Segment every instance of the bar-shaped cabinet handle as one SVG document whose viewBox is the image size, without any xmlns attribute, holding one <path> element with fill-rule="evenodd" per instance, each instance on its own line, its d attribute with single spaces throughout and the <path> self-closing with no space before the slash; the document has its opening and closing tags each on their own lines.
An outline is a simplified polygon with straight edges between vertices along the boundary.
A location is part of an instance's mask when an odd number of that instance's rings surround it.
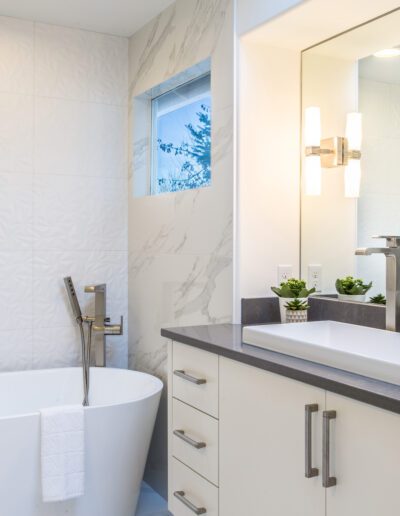
<svg viewBox="0 0 400 516">
<path fill-rule="evenodd" d="M 309 404 L 305 406 L 305 477 L 310 478 L 318 476 L 319 472 L 318 468 L 312 467 L 312 414 L 318 412 L 319 409 L 318 404 Z"/>
<path fill-rule="evenodd" d="M 197 441 L 187 436 L 183 430 L 174 430 L 173 433 L 174 435 L 182 440 L 191 446 L 197 449 L 201 449 L 206 447 L 206 443 Z"/>
<path fill-rule="evenodd" d="M 323 412 L 323 433 L 322 458 L 323 462 L 322 467 L 322 484 L 324 488 L 329 488 L 334 486 L 338 483 L 336 477 L 330 476 L 330 421 L 336 418 L 336 411 L 332 410 Z"/>
<path fill-rule="evenodd" d="M 184 370 L 174 370 L 174 375 L 175 375 L 185 380 L 198 385 L 204 384 L 206 383 L 206 379 L 197 378 L 186 373 L 185 372 Z"/>
<path fill-rule="evenodd" d="M 197 507 L 191 502 L 186 498 L 185 493 L 184 491 L 176 491 L 173 493 L 176 498 L 194 513 L 194 514 L 199 515 L 206 514 L 207 510 L 203 507 Z"/>
</svg>

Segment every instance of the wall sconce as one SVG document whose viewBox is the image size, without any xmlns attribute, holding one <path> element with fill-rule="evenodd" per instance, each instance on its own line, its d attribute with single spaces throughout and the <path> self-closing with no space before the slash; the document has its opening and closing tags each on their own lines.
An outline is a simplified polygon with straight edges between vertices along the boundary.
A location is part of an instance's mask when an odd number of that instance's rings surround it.
<svg viewBox="0 0 400 516">
<path fill-rule="evenodd" d="M 305 144 L 306 148 L 305 167 L 305 187 L 306 195 L 317 196 L 321 194 L 321 168 L 320 151 L 321 133 L 320 110 L 318 107 L 310 107 L 305 110 Z"/>
<path fill-rule="evenodd" d="M 361 169 L 360 165 L 361 153 L 362 125 L 360 113 L 349 113 L 347 116 L 346 133 L 346 137 L 332 137 L 321 140 L 321 133 L 320 110 L 318 107 L 310 107 L 305 110 L 305 191 L 306 195 L 312 195 L 316 196 L 321 194 L 321 168 L 332 168 L 340 166 L 345 166 L 345 197 L 358 197 L 359 193 L 361 176 Z"/>
<path fill-rule="evenodd" d="M 345 197 L 354 198 L 358 198 L 359 196 L 361 179 L 361 153 L 362 131 L 362 117 L 361 113 L 349 113 L 347 116 L 346 131 L 347 144 L 349 151 L 347 151 L 347 163 L 345 169 Z"/>
</svg>

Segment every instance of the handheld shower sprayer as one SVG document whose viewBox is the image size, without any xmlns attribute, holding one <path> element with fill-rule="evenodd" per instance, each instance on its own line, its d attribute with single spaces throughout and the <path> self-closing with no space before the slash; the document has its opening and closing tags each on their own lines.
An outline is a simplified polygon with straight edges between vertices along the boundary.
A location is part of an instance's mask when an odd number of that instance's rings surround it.
<svg viewBox="0 0 400 516">
<path fill-rule="evenodd" d="M 83 326 L 84 321 L 79 303 L 74 286 L 73 282 L 71 277 L 65 277 L 64 281 L 68 296 L 75 319 L 79 327 L 81 336 L 82 359 L 83 375 L 83 384 L 84 396 L 83 405 L 88 407 L 89 403 L 88 397 L 89 393 L 90 358 L 91 337 L 92 327 L 92 322 L 88 321 L 88 337 L 86 342 Z"/>
<path fill-rule="evenodd" d="M 78 324 L 83 321 L 82 320 L 82 314 L 79 303 L 74 286 L 73 282 L 71 277 L 65 277 L 64 280 L 65 285 L 71 306 L 73 312 L 75 317 Z"/>
</svg>

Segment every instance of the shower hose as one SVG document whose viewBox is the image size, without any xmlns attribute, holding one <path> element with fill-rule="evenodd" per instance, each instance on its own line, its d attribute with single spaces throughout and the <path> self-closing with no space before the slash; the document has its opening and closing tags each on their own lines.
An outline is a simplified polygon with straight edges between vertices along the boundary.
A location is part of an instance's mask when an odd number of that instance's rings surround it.
<svg viewBox="0 0 400 516">
<path fill-rule="evenodd" d="M 92 321 L 85 321 L 81 319 L 78 323 L 80 329 L 81 341 L 82 364 L 83 376 L 83 389 L 84 393 L 83 406 L 88 406 L 89 404 L 90 371 L 91 345 L 92 333 Z M 88 325 L 87 334 L 87 338 L 85 338 L 85 334 L 83 326 L 83 321 Z"/>
</svg>

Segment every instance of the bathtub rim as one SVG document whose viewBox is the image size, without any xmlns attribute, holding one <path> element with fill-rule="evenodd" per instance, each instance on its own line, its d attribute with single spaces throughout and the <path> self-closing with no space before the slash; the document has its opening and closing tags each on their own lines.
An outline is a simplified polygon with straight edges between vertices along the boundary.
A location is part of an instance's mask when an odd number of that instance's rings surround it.
<svg viewBox="0 0 400 516">
<path fill-rule="evenodd" d="M 122 368 L 102 367 L 98 368 L 92 365 L 89 370 L 105 370 L 118 371 L 136 374 L 143 376 L 151 377 L 154 382 L 155 386 L 154 390 L 142 396 L 129 400 L 129 399 L 121 402 L 97 404 L 93 406 L 91 405 L 83 407 L 85 412 L 94 410 L 128 405 L 148 399 L 161 394 L 165 384 L 157 376 L 144 372 Z M 80 370 L 83 368 L 79 366 L 70 366 L 66 367 L 49 368 L 33 369 L 29 369 L 13 371 L 8 371 L 0 372 L 0 376 L 17 376 L 26 373 L 37 374 L 50 371 L 56 373 L 57 371 L 76 370 Z M 29 411 L 22 414 L 15 414 L 0 416 L 0 422 L 6 420 L 36 416 L 40 417 L 40 409 L 33 411 Z M 70 405 L 77 405 L 72 403 Z"/>
</svg>

